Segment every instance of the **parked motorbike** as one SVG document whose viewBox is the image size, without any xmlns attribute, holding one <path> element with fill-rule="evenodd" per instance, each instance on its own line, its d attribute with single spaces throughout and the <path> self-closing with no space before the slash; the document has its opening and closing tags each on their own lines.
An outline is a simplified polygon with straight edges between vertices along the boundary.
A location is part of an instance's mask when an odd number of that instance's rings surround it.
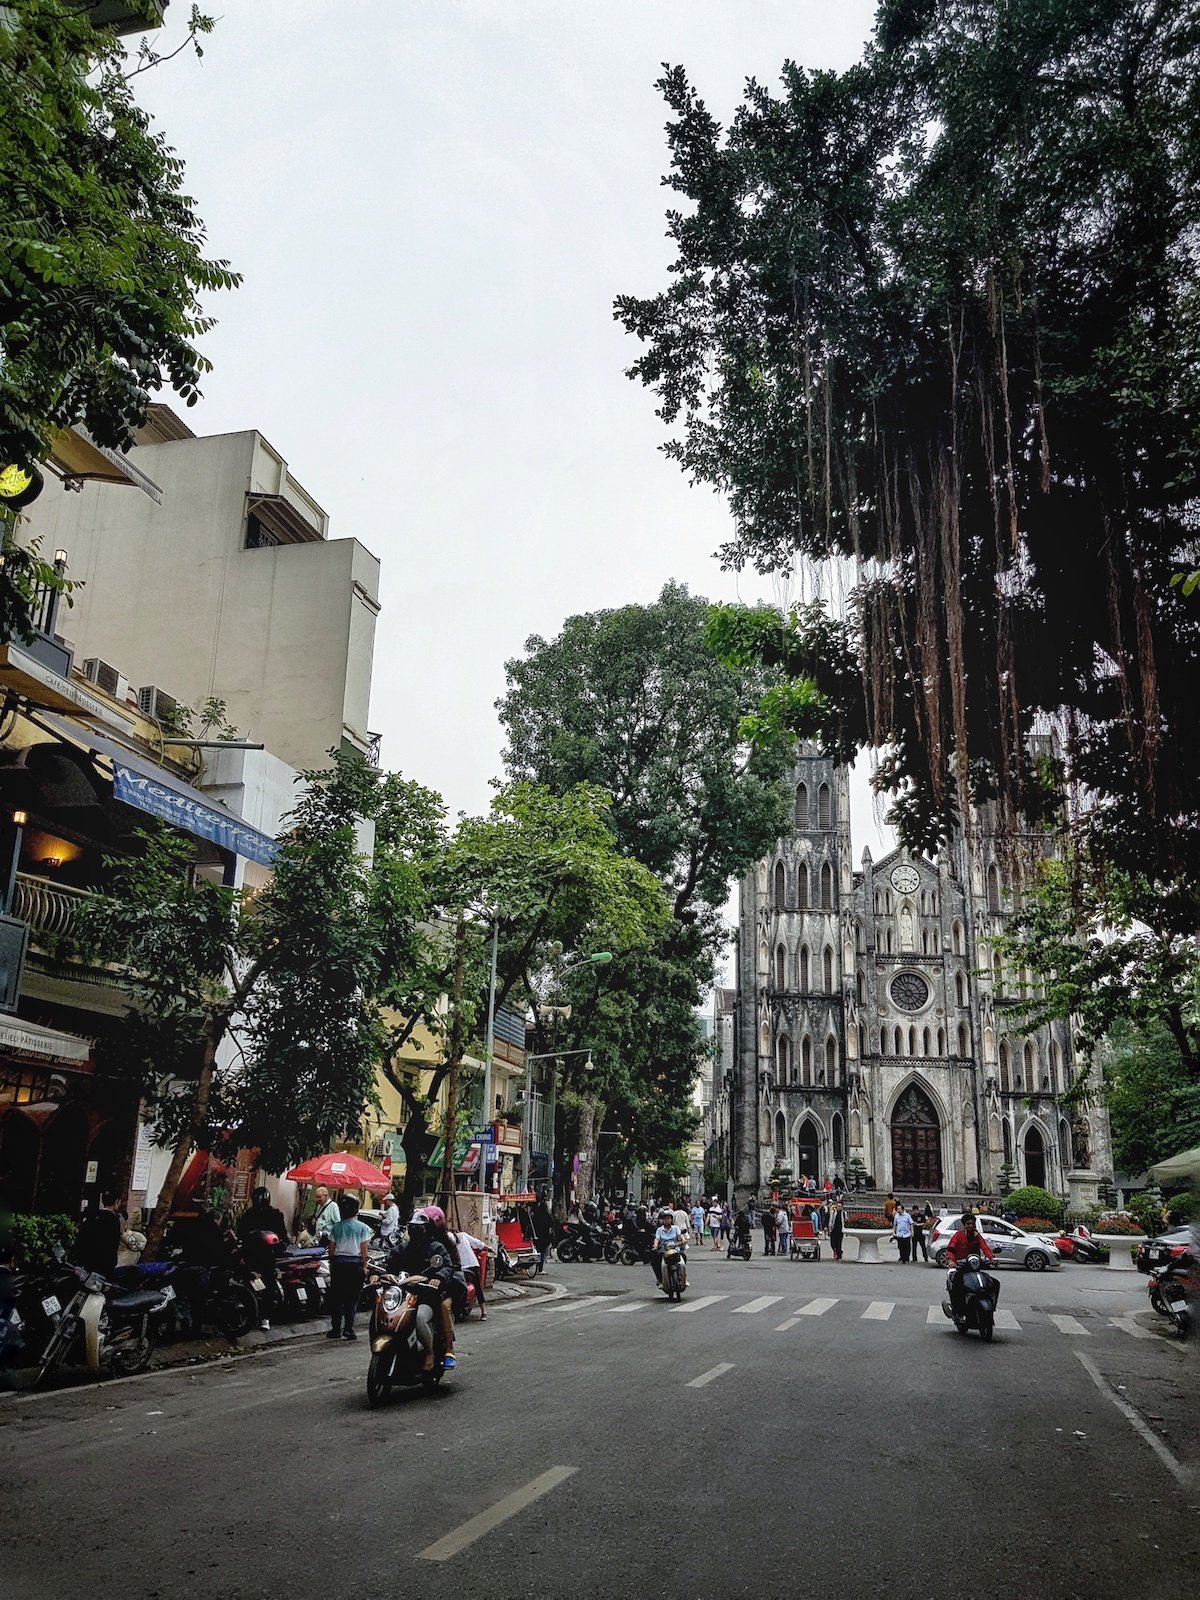
<svg viewBox="0 0 1200 1600">
<path fill-rule="evenodd" d="M 169 1284 L 175 1296 L 161 1326 L 162 1337 L 197 1337 L 206 1324 L 216 1329 L 232 1343 L 256 1326 L 260 1315 L 258 1299 L 246 1280 L 247 1275 L 237 1262 L 229 1261 L 211 1266 L 188 1262 L 180 1251 L 171 1251 L 165 1260 L 117 1268 L 113 1281 L 126 1291 L 162 1288 Z"/>
<path fill-rule="evenodd" d="M 1061 1257 L 1081 1263 L 1092 1263 L 1100 1261 L 1100 1251 L 1088 1235 L 1078 1227 L 1070 1232 L 1064 1228 L 1054 1240 L 1057 1251 Z"/>
<path fill-rule="evenodd" d="M 556 1246 L 556 1251 L 559 1261 L 568 1264 L 579 1261 L 588 1262 L 602 1260 L 614 1265 L 621 1257 L 622 1247 L 620 1239 L 608 1229 L 600 1225 L 578 1222 L 568 1222 L 563 1224 Z"/>
<path fill-rule="evenodd" d="M 626 1229 L 622 1234 L 620 1240 L 620 1250 L 618 1258 L 621 1264 L 630 1265 L 648 1264 L 653 1246 L 653 1230 Z"/>
<path fill-rule="evenodd" d="M 381 1404 L 393 1388 L 435 1388 L 442 1380 L 446 1350 L 440 1312 L 440 1289 L 435 1280 L 381 1272 L 376 1279 L 369 1334 L 371 1351 L 366 1384 L 368 1404 L 373 1408 Z M 432 1313 L 433 1367 L 424 1371 L 425 1350 L 417 1334 L 418 1311 L 427 1305 Z"/>
<path fill-rule="evenodd" d="M 1181 1338 L 1188 1337 L 1191 1319 L 1190 1298 L 1191 1278 L 1195 1271 L 1195 1263 L 1189 1256 L 1173 1259 L 1154 1269 L 1148 1281 L 1148 1293 L 1151 1306 L 1159 1314 L 1170 1320 Z"/>
<path fill-rule="evenodd" d="M 277 1256 L 277 1269 L 280 1292 L 285 1306 L 295 1314 L 318 1314 L 323 1306 L 329 1275 L 328 1249 L 320 1246 L 306 1247 L 285 1247 Z"/>
<path fill-rule="evenodd" d="M 662 1263 L 660 1285 L 669 1300 L 681 1300 L 687 1286 L 686 1257 L 682 1248 L 676 1244 L 664 1249 Z"/>
<path fill-rule="evenodd" d="M 957 1332 L 964 1335 L 974 1328 L 986 1343 L 993 1339 L 994 1316 L 1000 1285 L 996 1278 L 981 1270 L 981 1256 L 972 1253 L 965 1261 L 952 1267 L 947 1280 L 947 1289 L 953 1284 L 955 1272 L 961 1274 L 961 1286 L 964 1292 L 963 1307 L 957 1315 L 950 1299 L 942 1300 L 942 1311 L 954 1324 Z"/>
<path fill-rule="evenodd" d="M 749 1261 L 752 1255 L 752 1237 L 748 1234 L 739 1239 L 736 1235 L 730 1238 L 727 1248 L 727 1259 L 741 1259 Z"/>
<path fill-rule="evenodd" d="M 77 1359 L 89 1373 L 126 1376 L 145 1370 L 157 1341 L 159 1324 L 175 1297 L 170 1284 L 158 1289 L 124 1290 L 96 1273 L 73 1265 L 68 1268 L 76 1282 L 75 1292 L 64 1307 L 56 1294 L 46 1297 L 42 1308 L 54 1323 L 54 1330 L 42 1356 L 36 1381 L 39 1385 L 53 1371 Z M 55 1258 L 66 1266 L 60 1247 Z"/>
</svg>

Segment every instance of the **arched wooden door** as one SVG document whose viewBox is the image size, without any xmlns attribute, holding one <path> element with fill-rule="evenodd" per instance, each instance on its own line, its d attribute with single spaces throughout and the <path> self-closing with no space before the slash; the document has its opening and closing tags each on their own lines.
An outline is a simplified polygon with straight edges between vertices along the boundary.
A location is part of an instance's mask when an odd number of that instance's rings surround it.
<svg viewBox="0 0 1200 1600">
<path fill-rule="evenodd" d="M 1025 1165 L 1025 1184 L 1044 1188 L 1046 1184 L 1046 1147 L 1042 1135 L 1036 1126 L 1031 1126 L 1027 1131 L 1024 1143 Z"/>
<path fill-rule="evenodd" d="M 891 1126 L 892 1156 L 892 1189 L 897 1190 L 916 1190 L 940 1192 L 942 1188 L 942 1172 L 939 1121 L 930 1097 L 916 1084 L 911 1084 L 900 1097 L 894 1109 Z"/>
</svg>

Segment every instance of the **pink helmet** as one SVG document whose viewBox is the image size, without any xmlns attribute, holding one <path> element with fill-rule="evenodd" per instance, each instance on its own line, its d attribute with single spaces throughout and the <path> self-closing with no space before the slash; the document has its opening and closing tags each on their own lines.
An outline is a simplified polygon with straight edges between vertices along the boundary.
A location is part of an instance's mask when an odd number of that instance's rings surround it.
<svg viewBox="0 0 1200 1600">
<path fill-rule="evenodd" d="M 446 1227 L 446 1219 L 444 1211 L 438 1205 L 427 1205 L 423 1209 L 425 1215 L 433 1226 L 443 1231 Z"/>
</svg>

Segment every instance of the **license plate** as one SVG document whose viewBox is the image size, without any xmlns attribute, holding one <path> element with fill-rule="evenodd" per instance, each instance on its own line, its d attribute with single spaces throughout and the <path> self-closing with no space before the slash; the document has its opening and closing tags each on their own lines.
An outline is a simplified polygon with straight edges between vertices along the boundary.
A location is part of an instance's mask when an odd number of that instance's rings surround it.
<svg viewBox="0 0 1200 1600">
<path fill-rule="evenodd" d="M 44 1313 L 48 1316 L 53 1316 L 58 1314 L 61 1310 L 61 1304 L 57 1297 L 53 1296 L 48 1296 L 42 1300 L 41 1304 Z"/>
</svg>

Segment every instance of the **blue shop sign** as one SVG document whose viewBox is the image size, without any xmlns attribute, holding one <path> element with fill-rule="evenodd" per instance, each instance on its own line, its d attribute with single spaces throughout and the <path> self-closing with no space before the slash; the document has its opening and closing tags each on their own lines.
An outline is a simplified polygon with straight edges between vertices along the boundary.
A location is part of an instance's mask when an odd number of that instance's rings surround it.
<svg viewBox="0 0 1200 1600">
<path fill-rule="evenodd" d="M 219 810 L 173 787 L 169 787 L 114 762 L 113 796 L 128 805 L 214 843 L 235 854 L 268 867 L 273 864 L 278 851 L 278 843 L 243 822 L 231 813 Z"/>
</svg>

